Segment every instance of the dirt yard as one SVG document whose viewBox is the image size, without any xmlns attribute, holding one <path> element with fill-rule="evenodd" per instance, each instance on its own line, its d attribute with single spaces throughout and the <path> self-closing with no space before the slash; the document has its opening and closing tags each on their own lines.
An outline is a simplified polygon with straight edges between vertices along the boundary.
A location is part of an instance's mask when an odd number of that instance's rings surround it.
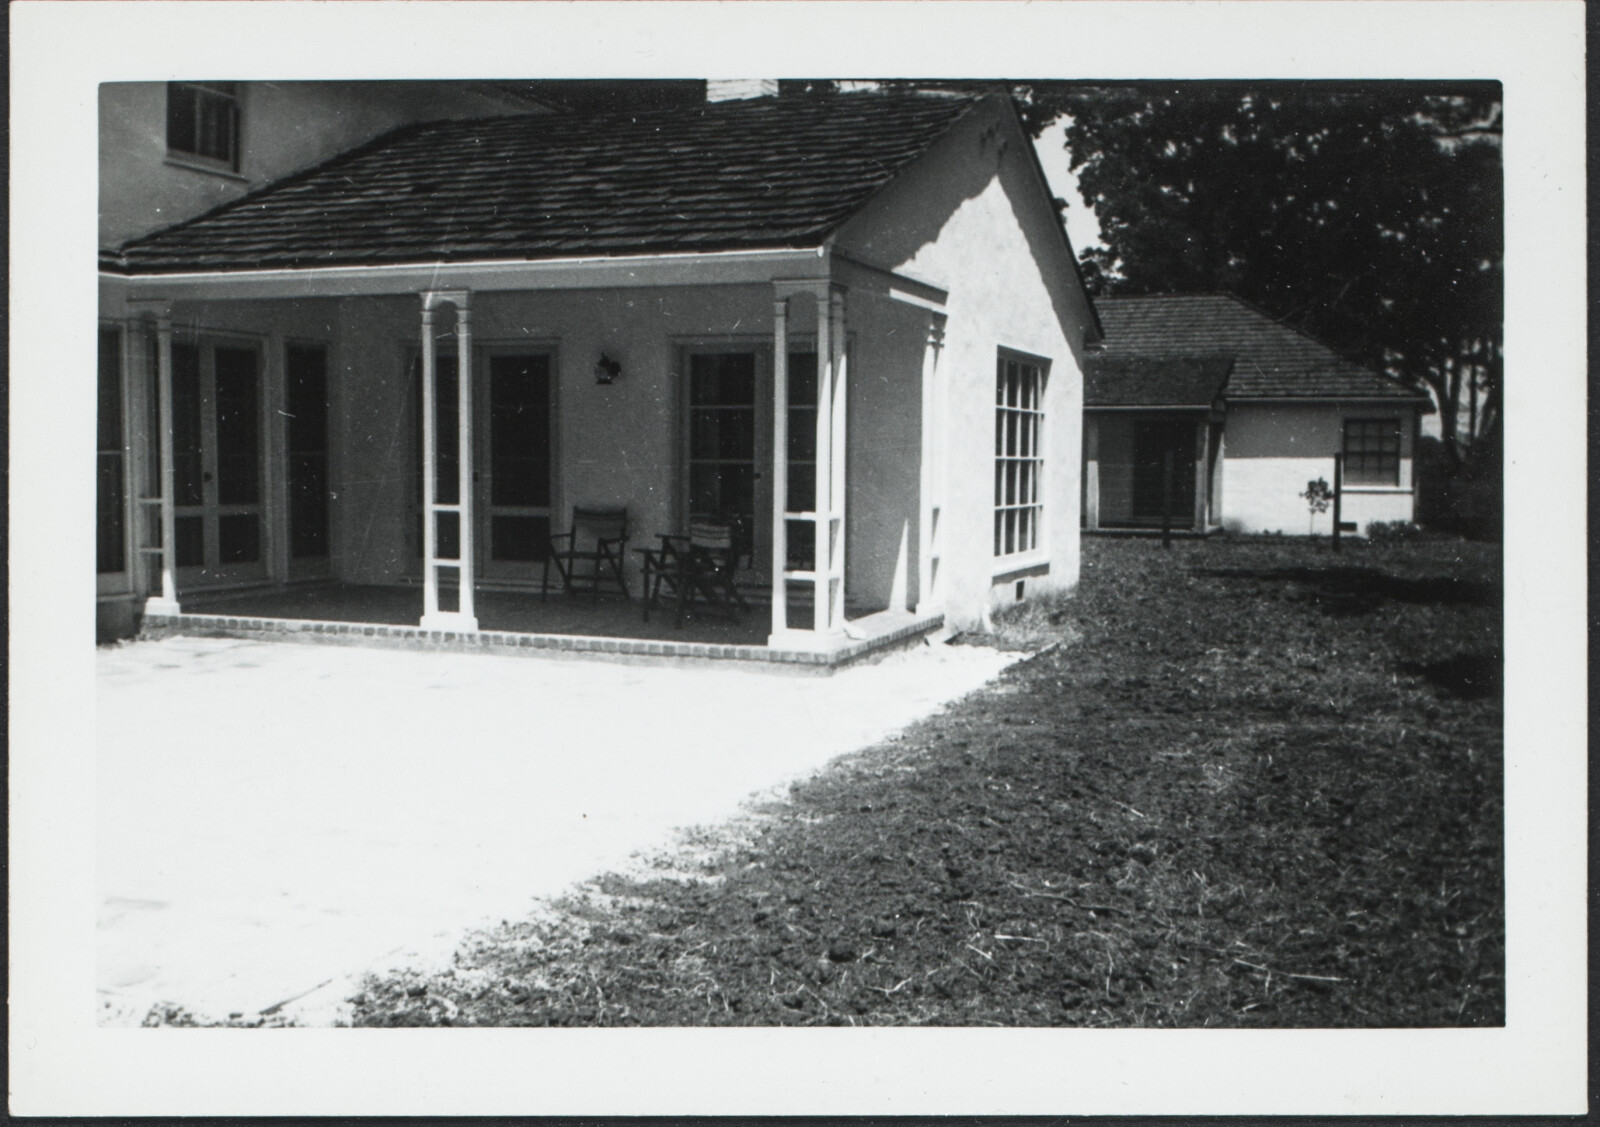
<svg viewBox="0 0 1600 1127">
<path fill-rule="evenodd" d="M 352 1001 L 358 1025 L 878 1024 L 1279 1027 L 1478 1026 L 1504 1023 L 1499 555 L 1496 547 L 1455 541 L 1351 542 L 1336 556 L 1326 541 L 1223 539 L 1162 549 L 1151 541 L 1088 540 L 1079 597 L 1012 617 L 1003 634 L 1013 644 L 1048 648 L 982 690 L 885 742 L 848 757 L 738 821 L 686 836 L 680 848 L 630 872 L 593 880 L 539 915 L 472 935 L 448 972 L 372 978 Z"/>
</svg>

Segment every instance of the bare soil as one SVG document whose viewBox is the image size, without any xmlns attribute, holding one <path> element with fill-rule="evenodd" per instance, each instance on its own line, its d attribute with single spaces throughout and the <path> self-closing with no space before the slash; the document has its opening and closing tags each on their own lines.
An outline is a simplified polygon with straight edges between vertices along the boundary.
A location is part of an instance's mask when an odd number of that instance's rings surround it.
<svg viewBox="0 0 1600 1127">
<path fill-rule="evenodd" d="M 1076 597 L 1018 609 L 988 641 L 1040 650 L 988 688 L 766 801 L 741 822 L 684 836 L 682 847 L 631 872 L 598 878 L 539 915 L 471 935 L 448 972 L 372 979 L 352 1001 L 357 1025 L 744 1025 L 810 1024 L 1292 1027 L 1475 1026 L 1504 1024 L 1504 968 L 1500 560 L 1497 546 L 1442 539 L 1375 543 L 1233 538 L 1201 542 L 1086 540 L 1083 580 Z"/>
</svg>

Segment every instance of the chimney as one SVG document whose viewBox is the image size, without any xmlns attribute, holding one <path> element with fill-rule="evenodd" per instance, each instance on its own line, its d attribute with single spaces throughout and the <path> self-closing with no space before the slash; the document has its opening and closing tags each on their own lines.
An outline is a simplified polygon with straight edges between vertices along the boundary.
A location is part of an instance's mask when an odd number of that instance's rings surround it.
<svg viewBox="0 0 1600 1127">
<path fill-rule="evenodd" d="M 777 95 L 779 91 L 778 79 L 708 79 L 706 86 L 706 102 L 714 102 L 749 99 Z"/>
</svg>

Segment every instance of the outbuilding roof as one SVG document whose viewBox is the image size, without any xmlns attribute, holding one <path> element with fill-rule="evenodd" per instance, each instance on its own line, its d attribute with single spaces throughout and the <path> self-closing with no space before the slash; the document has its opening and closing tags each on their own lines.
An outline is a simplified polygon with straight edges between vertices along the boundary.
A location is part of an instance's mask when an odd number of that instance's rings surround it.
<svg viewBox="0 0 1600 1127">
<path fill-rule="evenodd" d="M 1153 407 L 1211 408 L 1222 394 L 1234 362 L 1230 357 L 1147 357 L 1090 353 L 1085 364 L 1084 404 L 1085 408 L 1130 406 Z"/>
<path fill-rule="evenodd" d="M 815 97 L 785 96 L 638 112 L 536 114 L 412 125 L 180 224 L 131 241 L 104 263 L 109 270 L 138 274 L 348 265 L 516 260 L 668 252 L 816 246 L 977 103 L 975 98 L 930 94 L 859 93 Z"/>
<path fill-rule="evenodd" d="M 1390 377 L 1339 355 L 1323 343 L 1278 321 L 1235 296 L 1224 294 L 1177 294 L 1128 297 L 1103 297 L 1095 300 L 1105 331 L 1102 358 L 1164 358 L 1226 355 L 1235 361 L 1224 393 L 1230 399 L 1277 398 L 1355 399 L 1424 397 Z"/>
</svg>

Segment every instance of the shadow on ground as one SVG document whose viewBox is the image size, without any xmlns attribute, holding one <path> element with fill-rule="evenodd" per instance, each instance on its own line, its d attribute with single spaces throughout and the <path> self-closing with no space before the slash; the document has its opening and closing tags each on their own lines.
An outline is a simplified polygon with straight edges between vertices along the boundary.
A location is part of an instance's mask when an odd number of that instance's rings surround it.
<svg viewBox="0 0 1600 1127">
<path fill-rule="evenodd" d="M 1420 677 L 1452 697 L 1465 700 L 1481 700 L 1498 696 L 1502 690 L 1503 657 L 1497 649 L 1482 652 L 1459 653 L 1448 658 L 1430 663 L 1404 662 L 1398 666 L 1399 672 Z"/>
<path fill-rule="evenodd" d="M 1205 568 L 1195 569 L 1194 574 L 1208 578 L 1238 579 L 1299 584 L 1306 589 L 1311 601 L 1328 615 L 1345 616 L 1369 614 L 1390 601 L 1418 605 L 1455 606 L 1494 606 L 1501 598 L 1498 584 L 1444 575 L 1401 577 L 1373 567 L 1346 566 L 1342 567 L 1294 567 L 1259 569 Z"/>
</svg>

